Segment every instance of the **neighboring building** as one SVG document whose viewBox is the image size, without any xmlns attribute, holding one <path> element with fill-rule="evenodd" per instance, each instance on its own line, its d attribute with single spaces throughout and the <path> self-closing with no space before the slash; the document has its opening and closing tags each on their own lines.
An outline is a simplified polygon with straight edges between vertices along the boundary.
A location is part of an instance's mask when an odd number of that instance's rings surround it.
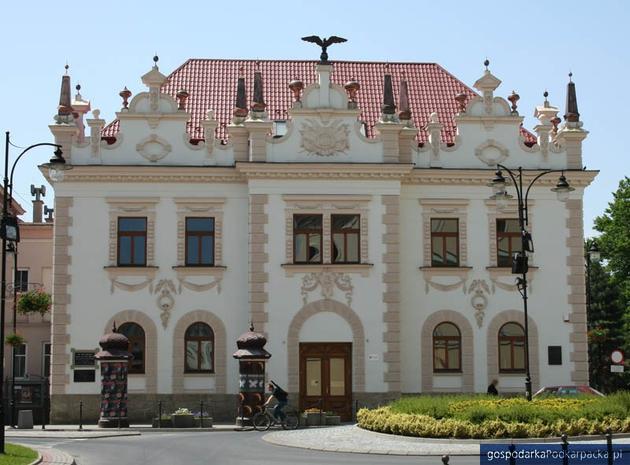
<svg viewBox="0 0 630 465">
<path fill-rule="evenodd" d="M 132 97 L 127 88 L 120 92 L 124 105 L 109 125 L 93 110 L 85 137 L 83 119 L 90 105 L 79 96 L 70 102 L 70 76 L 63 76 L 59 111 L 51 130 L 73 169 L 60 175 L 41 168 L 55 188 L 53 351 L 51 387 L 53 422 L 75 421 L 79 398 L 94 419 L 98 410 L 99 377 L 89 357 L 101 336 L 115 324 L 128 336 L 135 359 L 131 365 L 129 413 L 132 421 L 151 418 L 160 399 L 166 410 L 212 400 L 215 418 L 234 418 L 239 384 L 235 340 L 252 324 L 268 336 L 268 376 L 286 388 L 301 408 L 320 404 L 349 417 L 354 399 L 363 404 L 381 402 L 405 392 L 484 392 L 491 379 L 498 378 L 501 392 L 522 392 L 524 383 L 523 305 L 510 268 L 510 254 L 518 249 L 515 202 L 498 213 L 489 188 L 497 163 L 525 168 L 528 181 L 543 168 L 563 169 L 575 190 L 567 203 L 560 203 L 551 191 L 558 176 L 543 177 L 530 194 L 530 227 L 537 249 L 531 260 L 530 330 L 533 385 L 588 384 L 583 258 L 582 195 L 596 173 L 582 170 L 581 142 L 587 136 L 578 117 L 574 83 L 570 83 L 566 121 L 559 126 L 558 111 L 546 101 L 536 111 L 535 135 L 523 129 L 514 94 L 508 102 L 494 93 L 501 82 L 487 69 L 474 85 L 480 96 L 436 64 L 290 61 L 188 60 L 167 78 L 157 64 L 141 78 L 148 89 Z"/>
<path fill-rule="evenodd" d="M 38 188 L 39 193 L 33 203 L 33 222 L 19 221 L 20 241 L 17 245 L 17 274 L 14 273 L 15 265 L 14 244 L 7 255 L 7 282 L 5 328 L 5 335 L 13 334 L 14 330 L 13 316 L 15 308 L 15 295 L 18 301 L 22 293 L 31 290 L 40 289 L 48 293 L 52 293 L 52 274 L 53 224 L 52 213 L 44 220 L 42 213 L 43 202 L 40 198 L 42 188 Z M 15 312 L 17 316 L 15 323 L 16 333 L 25 339 L 25 343 L 15 348 L 15 376 L 17 380 L 48 378 L 50 365 L 51 343 L 51 318 L 50 313 L 43 316 L 36 314 L 25 315 Z M 10 379 L 13 374 L 13 362 L 12 347 L 5 344 L 5 378 Z M 11 214 L 19 216 L 26 212 L 14 199 Z"/>
</svg>

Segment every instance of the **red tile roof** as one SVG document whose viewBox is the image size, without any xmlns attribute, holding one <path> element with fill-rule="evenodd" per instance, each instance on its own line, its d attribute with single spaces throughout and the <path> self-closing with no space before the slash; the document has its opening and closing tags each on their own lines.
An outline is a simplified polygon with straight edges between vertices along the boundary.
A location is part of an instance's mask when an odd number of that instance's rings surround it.
<svg viewBox="0 0 630 465">
<path fill-rule="evenodd" d="M 257 68 L 256 60 L 189 59 L 171 74 L 161 90 L 174 97 L 178 90 L 185 89 L 190 93 L 185 108 L 193 115 L 187 125 L 187 131 L 193 141 L 204 139 L 203 129 L 200 123 L 205 118 L 207 110 L 212 109 L 219 124 L 216 137 L 225 140 L 228 136 L 225 126 L 230 123 L 234 107 L 239 69 L 243 66 L 248 96 L 248 105 L 251 105 L 254 72 Z M 418 141 L 422 144 L 427 138 L 425 127 L 432 112 L 437 112 L 443 125 L 442 138 L 446 143 L 453 143 L 456 131 L 454 117 L 457 112 L 456 95 L 464 91 L 471 98 L 477 94 L 436 63 L 390 63 L 389 71 L 392 75 L 395 95 L 397 99 L 399 83 L 404 73 L 408 82 L 410 104 L 414 126 L 419 128 Z M 315 61 L 269 60 L 258 62 L 263 76 L 265 101 L 269 118 L 273 120 L 287 120 L 287 110 L 291 107 L 292 95 L 287 84 L 294 79 L 300 79 L 307 85 L 316 81 Z M 378 62 L 360 62 L 334 61 L 331 82 L 342 85 L 352 79 L 360 83 L 357 101 L 362 112 L 360 117 L 368 126 L 368 137 L 373 135 L 373 126 L 380 118 L 385 64 Z M 119 122 L 115 120 L 103 129 L 102 137 L 112 141 L 119 129 Z M 537 139 L 522 127 L 521 132 L 528 143 L 533 144 Z"/>
</svg>

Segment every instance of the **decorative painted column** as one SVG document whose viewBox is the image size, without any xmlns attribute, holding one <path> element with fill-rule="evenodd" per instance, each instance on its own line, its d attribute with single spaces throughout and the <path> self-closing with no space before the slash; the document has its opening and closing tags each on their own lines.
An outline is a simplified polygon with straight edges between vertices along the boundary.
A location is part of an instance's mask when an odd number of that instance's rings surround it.
<svg viewBox="0 0 630 465">
<path fill-rule="evenodd" d="M 272 355 L 264 349 L 267 340 L 263 334 L 255 332 L 252 323 L 249 331 L 241 335 L 237 340 L 237 345 L 238 349 L 232 356 L 239 361 L 239 379 L 238 412 L 236 422 L 237 426 L 246 426 L 252 424 L 252 417 L 261 410 L 265 400 L 265 368 L 266 362 Z"/>
<path fill-rule="evenodd" d="M 101 366 L 101 394 L 100 415 L 98 426 L 103 428 L 122 427 L 129 427 L 127 411 L 128 362 L 134 356 L 128 352 L 129 342 L 125 335 L 118 333 L 114 323 L 111 333 L 104 335 L 99 342 L 102 350 L 95 355 Z"/>
</svg>

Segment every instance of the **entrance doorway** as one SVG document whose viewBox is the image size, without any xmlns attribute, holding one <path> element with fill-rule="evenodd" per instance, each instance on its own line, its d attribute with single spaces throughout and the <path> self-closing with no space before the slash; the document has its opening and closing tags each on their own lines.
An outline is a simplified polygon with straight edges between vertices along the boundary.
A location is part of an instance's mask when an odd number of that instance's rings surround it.
<svg viewBox="0 0 630 465">
<path fill-rule="evenodd" d="M 350 421 L 352 416 L 352 343 L 300 343 L 299 387 L 300 405 L 300 410 L 305 410 L 309 408 L 321 408 L 325 411 L 332 411 L 341 416 L 342 421 Z"/>
</svg>

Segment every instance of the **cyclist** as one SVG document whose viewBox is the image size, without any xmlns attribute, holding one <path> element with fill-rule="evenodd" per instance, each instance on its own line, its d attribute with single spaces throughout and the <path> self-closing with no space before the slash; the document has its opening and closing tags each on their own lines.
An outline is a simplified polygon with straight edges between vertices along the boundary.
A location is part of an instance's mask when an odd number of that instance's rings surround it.
<svg viewBox="0 0 630 465">
<path fill-rule="evenodd" d="M 275 382 L 271 381 L 268 384 L 268 390 L 270 394 L 267 400 L 264 405 L 265 407 L 269 405 L 271 401 L 275 399 L 276 403 L 273 411 L 273 415 L 276 420 L 284 421 L 286 416 L 282 409 L 288 404 L 288 393 L 277 385 Z"/>
</svg>

